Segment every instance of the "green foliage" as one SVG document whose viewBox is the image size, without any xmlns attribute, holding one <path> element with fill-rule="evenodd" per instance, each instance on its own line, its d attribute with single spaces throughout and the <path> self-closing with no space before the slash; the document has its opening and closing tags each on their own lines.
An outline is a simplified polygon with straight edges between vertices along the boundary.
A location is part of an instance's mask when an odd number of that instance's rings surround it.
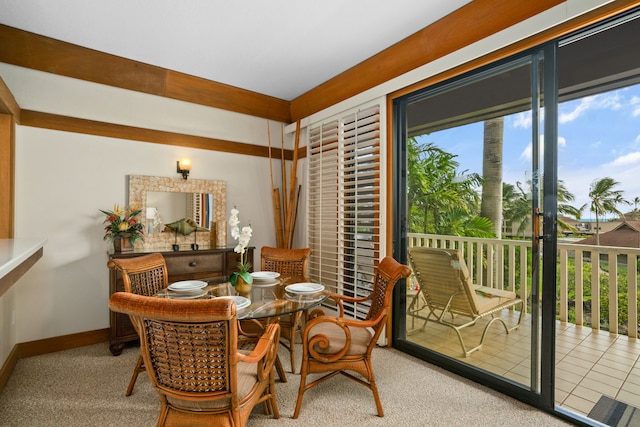
<svg viewBox="0 0 640 427">
<path fill-rule="evenodd" d="M 478 189 L 482 182 L 481 177 L 476 174 L 457 173 L 459 165 L 454 156 L 431 143 L 419 144 L 415 138 L 408 138 L 408 189 L 409 232 L 481 237 L 494 237 L 491 222 L 485 218 L 479 217 L 479 198 Z"/>
<path fill-rule="evenodd" d="M 604 330 L 610 330 L 609 319 L 610 306 L 609 291 L 609 263 L 601 260 L 596 267 L 600 269 L 598 274 L 600 289 L 599 295 L 600 299 L 599 307 L 593 307 L 592 284 L 592 275 L 593 261 L 598 261 L 592 259 L 592 262 L 584 262 L 582 267 L 583 273 L 583 326 L 592 327 L 591 313 L 595 310 L 599 311 L 599 320 L 600 328 Z M 622 334 L 628 334 L 628 293 L 629 287 L 627 266 L 623 259 L 619 259 L 616 278 L 617 286 L 618 320 L 618 332 Z M 568 321 L 575 324 L 576 318 L 576 288 L 575 279 L 576 267 L 574 258 L 569 258 L 567 267 L 568 277 L 568 298 L 569 304 Z M 556 302 L 556 311 L 560 308 L 560 297 L 557 293 Z M 559 283 L 559 269 L 558 269 L 557 283 Z M 634 266 L 638 271 L 638 265 Z M 638 307 L 640 311 L 640 302 Z"/>
</svg>

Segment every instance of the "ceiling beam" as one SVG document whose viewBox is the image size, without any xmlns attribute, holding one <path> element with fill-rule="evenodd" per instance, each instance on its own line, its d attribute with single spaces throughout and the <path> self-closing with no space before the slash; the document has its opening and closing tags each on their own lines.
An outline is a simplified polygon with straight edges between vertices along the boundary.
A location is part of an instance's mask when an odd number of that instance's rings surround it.
<svg viewBox="0 0 640 427">
<path fill-rule="evenodd" d="M 83 80 L 222 109 L 286 123 L 290 122 L 290 105 L 288 101 L 208 80 L 154 66 L 86 48 L 4 25 L 0 25 L 0 62 Z"/>
<path fill-rule="evenodd" d="M 5 114 L 13 116 L 15 122 L 19 125 L 20 119 L 20 108 L 18 104 L 10 90 L 0 76 L 0 114 Z"/>
<path fill-rule="evenodd" d="M 566 0 L 474 0 L 461 8 L 335 77 L 293 100 L 291 104 L 291 119 L 296 121 L 374 87 L 507 28 L 561 3 Z"/>
<path fill-rule="evenodd" d="M 22 125 L 47 129 L 107 137 L 169 145 L 187 147 L 268 158 L 271 151 L 271 157 L 279 159 L 283 157 L 287 160 L 293 159 L 293 151 L 280 149 L 275 147 L 270 149 L 266 146 L 238 142 L 185 134 L 96 121 L 27 110 L 22 110 L 21 114 L 22 120 Z M 297 155 L 306 156 L 306 149 Z"/>
</svg>

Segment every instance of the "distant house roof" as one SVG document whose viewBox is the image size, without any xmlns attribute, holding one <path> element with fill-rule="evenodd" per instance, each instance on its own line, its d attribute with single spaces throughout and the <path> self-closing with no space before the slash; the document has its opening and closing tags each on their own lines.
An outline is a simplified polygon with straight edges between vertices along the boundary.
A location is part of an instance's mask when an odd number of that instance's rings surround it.
<svg viewBox="0 0 640 427">
<path fill-rule="evenodd" d="M 640 248 L 640 221 L 624 221 L 614 229 L 600 234 L 599 239 L 600 246 L 610 246 L 621 247 Z M 596 236 L 595 235 L 586 239 L 575 242 L 576 244 L 596 245 Z"/>
</svg>

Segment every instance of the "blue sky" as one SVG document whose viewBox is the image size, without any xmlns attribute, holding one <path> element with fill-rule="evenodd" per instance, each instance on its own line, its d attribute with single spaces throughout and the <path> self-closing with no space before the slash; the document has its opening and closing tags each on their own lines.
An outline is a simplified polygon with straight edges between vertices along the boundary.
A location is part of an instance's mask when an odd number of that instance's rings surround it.
<svg viewBox="0 0 640 427">
<path fill-rule="evenodd" d="M 640 196 L 640 84 L 563 103 L 559 107 L 558 149 L 559 178 L 564 181 L 566 188 L 576 196 L 573 206 L 579 207 L 588 202 L 589 185 L 595 180 L 605 177 L 610 177 L 621 183 L 617 188 L 624 191 L 623 196 L 630 201 Z M 531 167 L 531 113 L 527 112 L 507 116 L 504 123 L 503 170 L 503 182 L 513 183 L 529 179 Z M 460 163 L 460 169 L 482 174 L 482 153 L 483 123 L 480 122 L 419 137 L 420 142 L 431 142 L 443 149 L 458 156 L 456 160 Z M 586 208 L 581 217 L 588 219 L 593 216 Z M 620 206 L 619 210 L 626 211 L 633 209 L 633 204 L 629 206 Z"/>
</svg>

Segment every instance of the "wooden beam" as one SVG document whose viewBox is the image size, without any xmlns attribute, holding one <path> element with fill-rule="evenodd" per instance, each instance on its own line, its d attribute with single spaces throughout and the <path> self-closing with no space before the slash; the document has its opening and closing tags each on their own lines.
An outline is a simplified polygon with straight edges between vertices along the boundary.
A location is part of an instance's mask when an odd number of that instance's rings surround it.
<svg viewBox="0 0 640 427">
<path fill-rule="evenodd" d="M 0 114 L 5 114 L 10 115 L 14 117 L 14 121 L 18 124 L 20 123 L 20 108 L 18 104 L 10 90 L 0 76 Z"/>
<path fill-rule="evenodd" d="M 474 0 L 456 11 L 383 51 L 289 102 L 141 63 L 80 47 L 6 26 L 0 24 L 0 61 L 16 65 L 70 77 L 234 111 L 288 123 L 296 121 L 435 60 L 555 6 L 566 2 L 566 0 L 514 0 L 507 2 L 500 0 Z M 595 22 L 637 6 L 638 0 L 616 0 L 572 20 L 574 30 L 588 22 Z M 544 33 L 558 37 L 567 25 L 563 24 Z M 536 35 L 526 40 L 540 38 Z"/>
<path fill-rule="evenodd" d="M 265 146 L 183 134 L 102 122 L 27 110 L 22 110 L 22 125 L 28 126 L 70 132 L 131 140 L 186 147 L 263 157 L 269 157 L 269 147 Z M 293 159 L 293 150 L 284 150 L 284 158 Z M 272 152 L 279 156 L 281 150 L 277 148 L 272 148 Z"/>
<path fill-rule="evenodd" d="M 7 114 L 0 114 L 0 238 L 14 238 L 14 214 L 15 192 L 15 131 L 14 116 Z"/>
<path fill-rule="evenodd" d="M 475 59 L 411 85 L 400 89 L 388 95 L 389 105 L 393 105 L 393 99 L 424 88 L 453 78 L 487 65 L 492 64 L 543 44 L 570 34 L 602 21 L 624 13 L 640 5 L 640 0 L 617 0 L 551 28 Z"/>
<path fill-rule="evenodd" d="M 200 78 L 108 54 L 0 24 L 0 61 L 19 66 L 111 86 L 180 100 L 288 123 L 290 122 L 289 102 L 247 90 Z"/>
<path fill-rule="evenodd" d="M 564 2 L 566 0 L 513 0 L 509 1 L 497 0 L 474 0 L 456 11 L 324 83 L 291 101 L 291 117 L 293 121 L 303 118 L 355 95 L 392 79 L 453 52 Z"/>
</svg>

